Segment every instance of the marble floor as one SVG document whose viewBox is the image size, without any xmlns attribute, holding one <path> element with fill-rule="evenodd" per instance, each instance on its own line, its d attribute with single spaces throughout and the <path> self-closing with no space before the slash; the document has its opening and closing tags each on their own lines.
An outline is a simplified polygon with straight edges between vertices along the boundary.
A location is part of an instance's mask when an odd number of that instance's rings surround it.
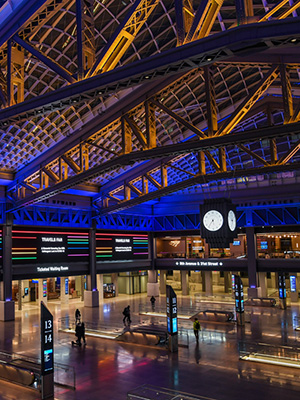
<svg viewBox="0 0 300 400">
<path fill-rule="evenodd" d="M 59 318 L 66 317 L 74 318 L 75 309 L 79 307 L 84 321 L 100 321 L 104 326 L 122 328 L 122 309 L 129 304 L 132 312 L 132 326 L 152 324 L 164 324 L 166 319 L 158 317 L 139 316 L 140 307 L 150 306 L 149 299 L 144 295 L 126 296 L 122 295 L 114 299 L 105 299 L 99 309 L 87 309 L 79 299 L 70 300 L 69 305 L 61 305 L 59 300 L 48 302 L 48 307 L 55 317 L 55 362 L 74 366 L 76 373 L 76 390 L 59 387 L 55 387 L 55 399 L 64 400 L 78 399 L 83 400 L 125 400 L 127 392 L 138 386 L 145 384 L 174 389 L 216 400 L 266 400 L 299 399 L 300 391 L 300 369 L 248 362 L 239 360 L 238 342 L 265 343 L 300 347 L 299 338 L 300 333 L 293 330 L 300 315 L 300 305 L 294 304 L 286 310 L 275 308 L 259 308 L 247 307 L 246 312 L 246 323 L 244 328 L 238 328 L 233 324 L 202 324 L 199 345 L 196 344 L 192 329 L 192 323 L 187 320 L 179 320 L 179 327 L 189 329 L 189 347 L 180 347 L 178 353 L 172 354 L 164 349 L 122 343 L 112 340 L 89 337 L 85 347 L 71 347 L 73 335 L 58 331 Z M 38 357 L 40 350 L 39 306 L 30 303 L 17 312 L 15 322 L 0 322 L 0 350 Z M 32 400 L 40 398 L 38 392 L 5 382 L 0 380 L 0 399 Z M 178 309 L 194 309 L 196 305 L 193 296 L 178 296 Z M 165 307 L 165 298 L 161 297 L 157 302 L 157 307 Z M 230 306 L 224 305 L 226 311 Z"/>
</svg>

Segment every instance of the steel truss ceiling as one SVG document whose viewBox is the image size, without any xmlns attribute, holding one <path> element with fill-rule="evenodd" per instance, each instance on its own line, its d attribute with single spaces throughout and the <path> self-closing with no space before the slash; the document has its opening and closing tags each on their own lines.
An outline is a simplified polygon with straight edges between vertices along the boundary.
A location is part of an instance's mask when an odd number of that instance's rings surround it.
<svg viewBox="0 0 300 400">
<path fill-rule="evenodd" d="M 292 4 L 284 0 L 275 5 L 257 1 L 245 1 L 237 11 L 234 1 L 138 0 L 130 2 L 81 0 L 71 1 L 56 0 L 39 2 L 31 0 L 32 14 L 12 15 L 5 27 L 0 24 L 0 135 L 0 169 L 14 173 L 15 178 L 8 188 L 8 197 L 15 210 L 51 197 L 83 182 L 99 184 L 99 194 L 94 200 L 102 212 L 113 212 L 187 188 L 224 180 L 259 176 L 286 171 L 298 171 L 300 164 L 298 152 L 300 146 L 299 55 L 300 34 L 297 2 Z"/>
</svg>

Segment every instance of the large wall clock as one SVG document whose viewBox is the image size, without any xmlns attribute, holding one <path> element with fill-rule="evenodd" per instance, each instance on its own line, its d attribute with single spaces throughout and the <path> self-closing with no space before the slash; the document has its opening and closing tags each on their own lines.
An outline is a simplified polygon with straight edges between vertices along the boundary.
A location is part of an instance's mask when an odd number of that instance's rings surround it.
<svg viewBox="0 0 300 400">
<path fill-rule="evenodd" d="M 213 199 L 205 200 L 203 204 L 200 207 L 201 231 L 201 235 L 213 248 L 227 248 L 236 236 L 237 234 L 236 230 L 237 226 L 236 213 L 236 208 L 230 199 L 223 198 L 218 199 Z"/>
</svg>

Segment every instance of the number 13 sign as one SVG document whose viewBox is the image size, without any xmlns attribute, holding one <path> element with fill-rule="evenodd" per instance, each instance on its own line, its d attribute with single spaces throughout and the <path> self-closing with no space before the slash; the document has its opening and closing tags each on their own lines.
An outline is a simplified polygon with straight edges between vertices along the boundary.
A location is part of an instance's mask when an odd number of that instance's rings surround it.
<svg viewBox="0 0 300 400">
<path fill-rule="evenodd" d="M 53 373 L 53 316 L 43 302 L 41 302 L 41 374 L 44 375 L 51 373 Z"/>
</svg>

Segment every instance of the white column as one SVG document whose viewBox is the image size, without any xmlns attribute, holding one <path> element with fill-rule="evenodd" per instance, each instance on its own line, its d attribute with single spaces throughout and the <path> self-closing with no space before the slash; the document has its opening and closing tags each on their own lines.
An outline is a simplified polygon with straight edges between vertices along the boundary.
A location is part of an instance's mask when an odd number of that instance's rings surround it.
<svg viewBox="0 0 300 400">
<path fill-rule="evenodd" d="M 61 284 L 60 285 L 60 294 L 61 304 L 68 304 L 69 302 L 69 279 L 65 277 L 61 277 L 60 280 Z"/>
<path fill-rule="evenodd" d="M 119 292 L 118 287 L 118 273 L 112 273 L 111 276 L 112 283 L 115 285 L 116 297 L 117 297 Z"/>
<path fill-rule="evenodd" d="M 47 305 L 47 279 L 38 279 L 38 299 L 36 301 L 40 304 L 41 300 L 42 301 Z M 44 281 L 45 285 L 45 295 L 44 297 L 43 283 Z"/>
<path fill-rule="evenodd" d="M 99 294 L 99 304 L 103 302 L 103 274 L 97 274 L 97 286 Z"/>
<path fill-rule="evenodd" d="M 148 275 L 147 292 L 147 296 L 151 296 L 158 297 L 159 295 L 159 285 L 157 281 L 157 271 L 155 270 L 148 270 Z"/>
<path fill-rule="evenodd" d="M 259 281 L 259 285 L 261 289 L 261 297 L 268 297 L 267 282 L 267 273 L 265 272 L 260 272 L 258 273 Z"/>
<path fill-rule="evenodd" d="M 204 271 L 205 283 L 205 292 L 206 296 L 211 296 L 213 293 L 212 276 L 212 272 L 210 271 Z"/>
<path fill-rule="evenodd" d="M 166 271 L 160 270 L 160 274 L 159 289 L 161 295 L 165 295 L 166 293 Z"/>
<path fill-rule="evenodd" d="M 182 295 L 189 295 L 189 278 L 188 271 L 181 271 L 181 281 Z"/>
</svg>

